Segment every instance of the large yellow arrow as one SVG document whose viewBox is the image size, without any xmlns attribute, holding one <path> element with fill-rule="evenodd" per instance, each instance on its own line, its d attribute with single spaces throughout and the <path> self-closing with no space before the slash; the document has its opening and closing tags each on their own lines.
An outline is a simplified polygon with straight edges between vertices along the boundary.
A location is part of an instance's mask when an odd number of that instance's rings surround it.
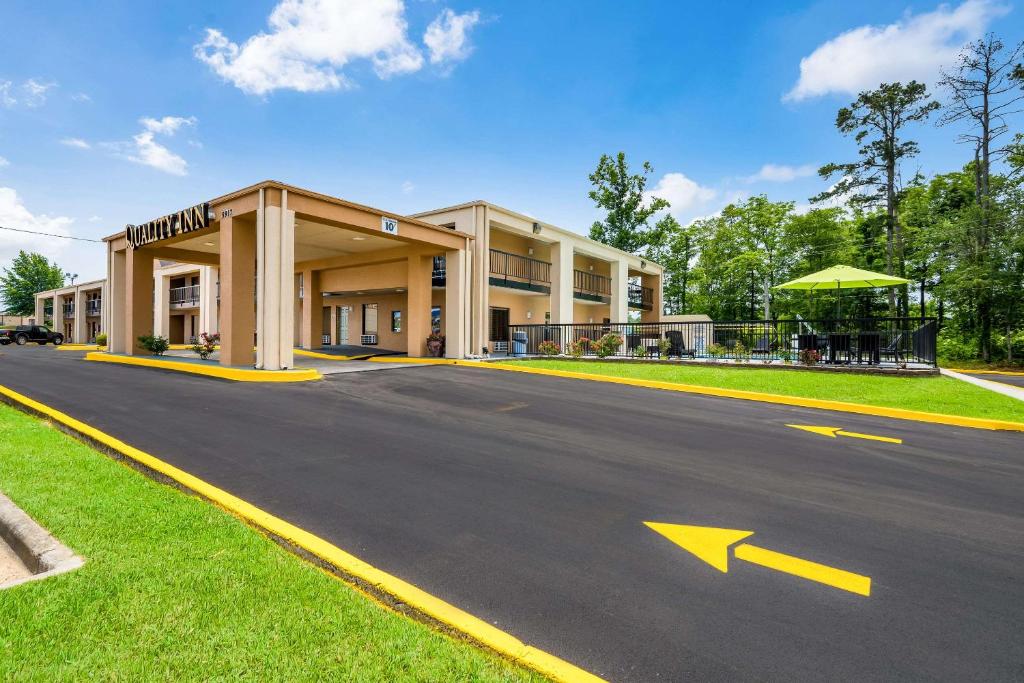
<svg viewBox="0 0 1024 683">
<path fill-rule="evenodd" d="M 885 442 L 889 443 L 902 444 L 902 440 L 898 438 L 879 436 L 861 433 L 845 431 L 840 427 L 797 425 L 795 424 L 787 424 L 786 426 L 821 435 L 833 438 L 840 436 Z"/>
<path fill-rule="evenodd" d="M 735 547 L 734 556 L 738 559 L 861 595 L 870 596 L 871 578 L 744 543 L 743 543 Z M 650 528 L 717 569 L 724 573 L 728 571 L 728 551 L 730 546 L 747 537 L 753 535 L 752 531 L 651 522 L 643 522 Z"/>
</svg>

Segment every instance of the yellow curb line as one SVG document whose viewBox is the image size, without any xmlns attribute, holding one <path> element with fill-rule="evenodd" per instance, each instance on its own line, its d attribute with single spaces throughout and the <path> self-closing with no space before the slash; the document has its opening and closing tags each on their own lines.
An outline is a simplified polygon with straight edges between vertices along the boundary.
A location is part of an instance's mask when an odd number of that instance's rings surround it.
<svg viewBox="0 0 1024 683">
<path fill-rule="evenodd" d="M 555 680 L 566 683 L 602 683 L 602 679 L 553 655 L 528 645 L 513 636 L 403 580 L 374 567 L 323 539 L 275 516 L 205 481 L 53 408 L 0 385 L 0 394 L 71 429 L 172 480 L 270 534 L 283 539 L 322 560 L 343 573 L 363 581 L 384 593 L 508 658 Z"/>
<path fill-rule="evenodd" d="M 371 362 L 388 363 L 402 363 L 432 365 L 453 365 L 460 364 L 458 360 L 453 359 L 437 358 L 428 358 L 393 356 L 376 356 L 366 359 Z"/>
<path fill-rule="evenodd" d="M 995 370 L 964 369 L 945 368 L 950 371 L 966 374 L 987 374 L 1013 376 L 1024 376 L 1024 372 L 1003 371 Z"/>
<path fill-rule="evenodd" d="M 304 349 L 297 349 L 298 348 L 292 350 L 295 355 L 335 361 L 361 360 L 368 358 L 368 355 L 345 356 L 312 351 Z"/>
<path fill-rule="evenodd" d="M 474 363 L 475 366 L 499 370 L 620 384 L 671 391 L 747 400 L 810 408 L 869 415 L 905 420 L 990 430 L 1024 431 L 1024 423 L 980 418 L 975 418 L 854 403 L 703 386 L 652 380 L 616 377 L 603 375 L 493 363 Z M 466 361 L 458 365 L 469 365 Z"/>
<path fill-rule="evenodd" d="M 106 351 L 107 347 L 93 344 L 63 344 L 56 347 L 58 351 Z"/>
<path fill-rule="evenodd" d="M 245 382 L 262 382 L 267 383 L 300 382 L 322 379 L 322 375 L 313 368 L 274 371 L 226 367 L 218 365 L 206 365 L 141 356 L 127 356 L 113 355 L 102 352 L 88 352 L 84 360 L 155 368 Z"/>
</svg>

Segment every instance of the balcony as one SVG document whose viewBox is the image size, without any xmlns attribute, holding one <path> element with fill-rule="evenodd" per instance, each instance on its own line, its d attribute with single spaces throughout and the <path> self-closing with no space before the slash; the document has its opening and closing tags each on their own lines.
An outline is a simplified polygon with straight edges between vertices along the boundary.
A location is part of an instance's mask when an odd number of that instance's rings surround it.
<svg viewBox="0 0 1024 683">
<path fill-rule="evenodd" d="M 545 294 L 550 293 L 550 263 L 531 258 L 497 250 L 490 249 L 490 270 L 489 285 L 504 287 L 518 290 Z"/>
<path fill-rule="evenodd" d="M 199 303 L 200 293 L 200 285 L 193 285 L 189 286 L 170 288 L 169 304 L 173 307 L 184 308 L 197 307 Z"/>
<path fill-rule="evenodd" d="M 63 317 L 67 318 L 73 316 L 75 312 L 75 305 L 73 301 L 62 304 Z"/>
<path fill-rule="evenodd" d="M 102 300 L 100 299 L 86 300 L 86 310 L 87 316 L 99 316 L 102 312 Z"/>
<path fill-rule="evenodd" d="M 630 283 L 628 287 L 628 304 L 629 308 L 638 309 L 646 311 L 652 311 L 654 306 L 654 288 L 644 287 L 638 284 Z"/>
<path fill-rule="evenodd" d="M 574 270 L 574 297 L 581 300 L 602 303 L 609 303 L 611 299 L 611 278 L 582 270 Z"/>
</svg>

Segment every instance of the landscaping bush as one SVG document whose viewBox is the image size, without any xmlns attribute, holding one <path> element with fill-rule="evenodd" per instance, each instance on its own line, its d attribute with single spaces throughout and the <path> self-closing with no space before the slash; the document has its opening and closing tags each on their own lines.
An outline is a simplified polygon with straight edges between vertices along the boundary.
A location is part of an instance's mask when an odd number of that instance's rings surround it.
<svg viewBox="0 0 1024 683">
<path fill-rule="evenodd" d="M 549 340 L 545 340 L 538 345 L 538 351 L 545 356 L 553 356 L 560 353 L 560 348 L 558 344 Z"/>
<path fill-rule="evenodd" d="M 661 338 L 658 342 L 659 356 L 663 359 L 668 359 L 670 350 L 672 345 L 670 340 L 666 338 Z"/>
<path fill-rule="evenodd" d="M 200 356 L 200 359 L 207 360 L 212 353 L 216 350 L 215 348 L 220 342 L 220 333 L 209 334 L 203 331 L 198 339 L 193 343 L 191 350 Z"/>
<path fill-rule="evenodd" d="M 707 352 L 710 357 L 717 360 L 725 355 L 726 350 L 724 346 L 718 343 L 711 343 L 707 348 Z"/>
<path fill-rule="evenodd" d="M 138 337 L 139 345 L 143 348 L 158 356 L 162 355 L 170 346 L 169 340 L 163 336 L 146 335 Z"/>
<path fill-rule="evenodd" d="M 600 358 L 605 358 L 615 354 L 623 342 L 623 337 L 614 333 L 607 333 L 593 343 L 593 349 L 596 355 Z"/>
<path fill-rule="evenodd" d="M 636 358 L 646 358 L 648 355 L 647 349 L 643 346 L 639 346 L 632 349 L 631 354 Z"/>
<path fill-rule="evenodd" d="M 584 355 L 588 351 L 590 344 L 590 338 L 582 337 L 569 343 L 567 349 L 570 356 L 574 358 L 579 358 Z"/>
<path fill-rule="evenodd" d="M 799 354 L 799 358 L 801 363 L 808 366 L 813 366 L 818 364 L 821 359 L 821 355 L 816 349 L 803 349 Z"/>
<path fill-rule="evenodd" d="M 107 342 L 107 335 L 104 333 L 96 334 L 95 341 L 96 344 L 102 346 L 106 346 Z"/>
</svg>

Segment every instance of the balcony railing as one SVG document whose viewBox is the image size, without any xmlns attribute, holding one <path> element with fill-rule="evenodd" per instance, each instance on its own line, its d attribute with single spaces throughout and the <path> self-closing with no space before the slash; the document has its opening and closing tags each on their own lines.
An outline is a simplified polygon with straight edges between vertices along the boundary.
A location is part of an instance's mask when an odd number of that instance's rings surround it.
<svg viewBox="0 0 1024 683">
<path fill-rule="evenodd" d="M 722 321 L 716 322 L 547 324 L 513 325 L 509 327 L 510 355 L 532 355 L 542 353 L 542 342 L 551 342 L 564 354 L 578 353 L 588 357 L 596 355 L 597 349 L 593 342 L 608 334 L 618 336 L 618 346 L 609 350 L 611 357 L 705 359 L 715 362 L 779 364 L 910 367 L 934 367 L 936 363 L 936 318 L 860 318 L 852 319 Z"/>
<path fill-rule="evenodd" d="M 74 315 L 75 310 L 75 306 L 74 302 L 63 303 L 62 308 L 64 317 L 68 317 Z"/>
<path fill-rule="evenodd" d="M 197 306 L 199 302 L 200 294 L 200 285 L 193 285 L 189 286 L 170 288 L 170 306 L 190 307 Z"/>
<path fill-rule="evenodd" d="M 654 292 L 653 288 L 645 287 L 631 282 L 628 287 L 628 306 L 631 308 L 652 311 L 654 304 Z"/>
<path fill-rule="evenodd" d="M 102 309 L 102 299 L 95 299 L 93 300 L 88 300 L 86 303 L 86 312 L 88 316 L 96 316 L 101 315 Z"/>
<path fill-rule="evenodd" d="M 586 271 L 574 270 L 574 296 L 581 299 L 608 303 L 610 300 L 611 292 L 611 278 Z"/>
<path fill-rule="evenodd" d="M 550 272 L 551 264 L 547 262 L 498 250 L 490 249 L 490 274 L 489 283 L 493 285 L 544 293 L 550 292 Z"/>
</svg>

